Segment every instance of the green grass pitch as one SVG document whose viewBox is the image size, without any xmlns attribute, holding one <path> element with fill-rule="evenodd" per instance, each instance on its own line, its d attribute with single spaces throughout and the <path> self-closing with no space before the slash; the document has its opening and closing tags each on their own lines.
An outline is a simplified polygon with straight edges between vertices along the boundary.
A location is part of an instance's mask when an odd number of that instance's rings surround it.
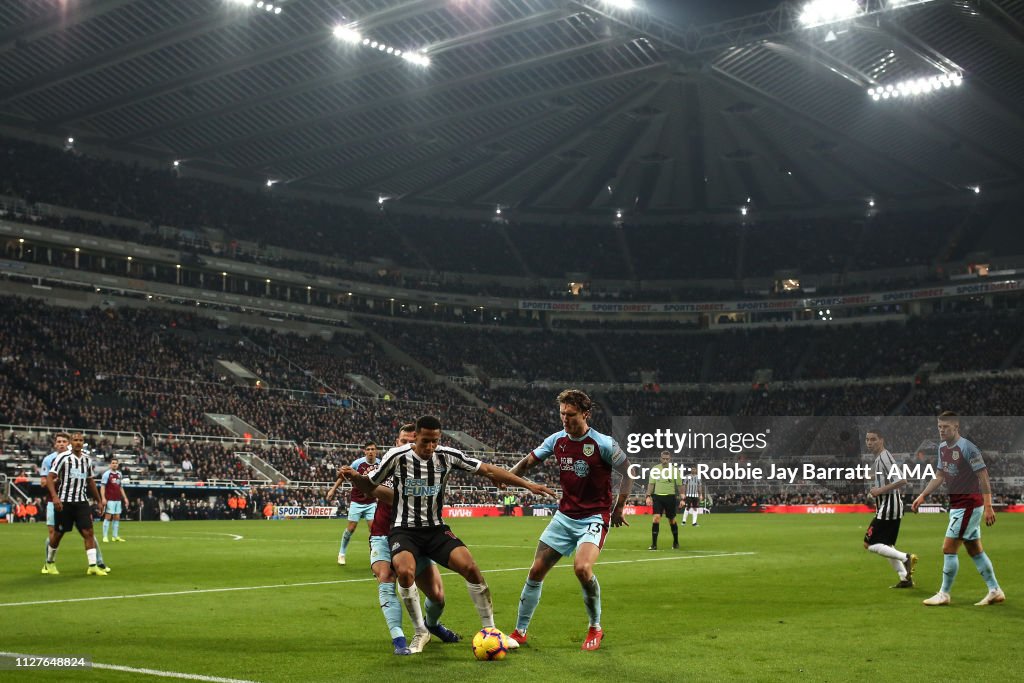
<svg viewBox="0 0 1024 683">
<path fill-rule="evenodd" d="M 890 590 L 896 576 L 884 559 L 863 550 L 861 540 L 868 515 L 829 516 L 711 515 L 680 531 L 681 550 L 672 552 L 668 524 L 662 522 L 661 551 L 649 552 L 650 517 L 633 517 L 629 528 L 612 530 L 596 571 L 602 585 L 604 642 L 599 652 L 579 651 L 587 624 L 581 593 L 568 560 L 550 573 L 530 633 L 530 644 L 501 662 L 475 662 L 467 642 L 480 624 L 461 579 L 445 572 L 447 607 L 443 621 L 468 640 L 449 646 L 432 641 L 421 656 L 393 657 L 368 565 L 365 524 L 353 539 L 346 568 L 335 565 L 343 522 L 320 520 L 217 522 L 122 523 L 126 543 L 103 545 L 111 576 L 87 578 L 81 539 L 67 535 L 57 558 L 61 576 L 41 576 L 44 525 L 0 526 L 4 559 L 0 583 L 0 651 L 90 656 L 96 663 L 254 681 L 527 681 L 560 679 L 564 681 L 765 681 L 938 680 L 942 679 L 1013 680 L 1019 676 L 1024 598 L 1024 515 L 1004 514 L 983 539 L 1009 601 L 993 607 L 973 607 L 987 589 L 963 550 L 951 607 L 927 608 L 919 604 L 939 587 L 945 515 L 912 515 L 905 519 L 898 547 L 919 554 L 916 590 Z M 453 530 L 468 544 L 493 589 L 497 627 L 507 632 L 514 626 L 519 594 L 545 518 L 452 519 Z M 3 680 L 116 681 L 156 679 L 137 672 L 94 669 L 90 671 L 1 672 Z"/>
</svg>

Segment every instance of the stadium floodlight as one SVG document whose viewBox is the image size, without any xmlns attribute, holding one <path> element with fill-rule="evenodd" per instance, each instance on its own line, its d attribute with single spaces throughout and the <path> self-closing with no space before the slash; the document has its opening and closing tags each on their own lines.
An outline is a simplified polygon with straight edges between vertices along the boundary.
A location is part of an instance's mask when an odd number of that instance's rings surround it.
<svg viewBox="0 0 1024 683">
<path fill-rule="evenodd" d="M 626 11 L 635 10 L 637 6 L 634 0 L 604 0 L 605 4 L 612 8 Z"/>
<path fill-rule="evenodd" d="M 880 85 L 871 87 L 866 90 L 868 96 L 875 101 L 882 99 L 916 96 L 930 93 L 958 86 L 964 81 L 961 73 L 943 73 L 941 74 L 904 80 L 894 84 Z"/>
<path fill-rule="evenodd" d="M 430 58 L 421 52 L 404 52 L 401 56 L 402 59 L 418 66 L 425 67 L 430 66 Z"/>
<path fill-rule="evenodd" d="M 332 34 L 338 39 L 351 44 L 357 44 L 364 41 L 364 39 L 358 31 L 350 27 L 339 25 L 334 27 Z"/>
<path fill-rule="evenodd" d="M 71 145 L 74 144 L 74 138 L 72 137 L 68 137 L 67 140 L 67 144 Z"/>
<path fill-rule="evenodd" d="M 875 201 L 873 198 L 869 198 L 867 202 L 870 208 L 874 208 L 875 206 Z"/>
<path fill-rule="evenodd" d="M 740 211 L 741 215 L 745 217 L 746 216 L 748 215 L 749 209 L 747 206 L 741 206 Z"/>
<path fill-rule="evenodd" d="M 980 185 L 975 185 L 970 187 L 971 191 L 975 194 L 980 194 L 981 190 L 981 189 Z"/>
<path fill-rule="evenodd" d="M 809 28 L 853 18 L 861 13 L 861 9 L 856 0 L 811 0 L 804 5 L 799 17 L 800 24 Z"/>
</svg>

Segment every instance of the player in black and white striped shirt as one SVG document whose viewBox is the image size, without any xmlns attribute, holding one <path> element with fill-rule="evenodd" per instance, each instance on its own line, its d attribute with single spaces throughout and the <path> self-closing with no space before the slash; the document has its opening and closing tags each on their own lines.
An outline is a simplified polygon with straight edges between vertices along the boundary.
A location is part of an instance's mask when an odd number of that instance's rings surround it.
<svg viewBox="0 0 1024 683">
<path fill-rule="evenodd" d="M 101 499 L 94 480 L 89 456 L 83 452 L 84 436 L 79 432 L 74 432 L 70 439 L 70 451 L 60 454 L 51 465 L 47 478 L 47 486 L 55 511 L 54 537 L 47 551 L 47 565 L 52 566 L 55 562 L 57 550 L 64 534 L 77 527 L 84 541 L 89 566 L 86 574 L 105 576 L 108 572 L 97 564 L 97 552 L 94 534 L 92 509 L 88 499 L 90 495 L 99 505 Z M 52 570 L 48 573 L 58 573 Z"/>
<path fill-rule="evenodd" d="M 865 441 L 868 448 L 876 457 L 874 463 L 875 481 L 868 493 L 876 499 L 876 513 L 864 536 L 864 548 L 886 558 L 899 575 L 899 582 L 892 588 L 912 588 L 914 567 L 918 556 L 897 550 L 895 546 L 903 514 L 903 502 L 899 490 L 908 483 L 895 469 L 897 465 L 892 455 L 885 447 L 884 437 L 878 429 L 867 431 Z"/>
<path fill-rule="evenodd" d="M 442 434 L 440 420 L 433 416 L 423 416 L 416 421 L 415 442 L 388 450 L 376 471 L 367 477 L 345 467 L 341 471 L 354 485 L 369 495 L 378 495 L 383 501 L 392 496 L 392 526 L 389 538 L 393 566 L 399 584 L 398 592 L 416 630 L 409 648 L 414 653 L 420 652 L 431 637 L 424 622 L 415 580 L 417 562 L 429 559 L 461 575 L 466 581 L 468 590 L 484 627 L 494 627 L 491 596 L 483 576 L 467 547 L 442 520 L 444 494 L 447 481 L 453 470 L 458 469 L 484 476 L 494 483 L 525 488 L 534 493 L 558 498 L 549 488 L 523 479 L 503 469 L 470 457 L 455 449 L 438 445 Z M 393 491 L 382 491 L 378 486 L 393 476 Z"/>
<path fill-rule="evenodd" d="M 682 517 L 682 522 L 685 527 L 688 514 L 692 514 L 692 526 L 698 526 L 697 518 L 701 508 L 701 499 L 704 487 L 702 479 L 696 472 L 696 468 L 693 468 L 693 472 L 686 477 L 684 504 L 685 505 Z"/>
</svg>

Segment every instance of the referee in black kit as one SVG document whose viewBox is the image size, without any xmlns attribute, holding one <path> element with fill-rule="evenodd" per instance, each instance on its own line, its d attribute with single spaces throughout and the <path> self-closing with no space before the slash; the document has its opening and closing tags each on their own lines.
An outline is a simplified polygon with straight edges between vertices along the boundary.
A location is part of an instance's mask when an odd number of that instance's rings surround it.
<svg viewBox="0 0 1024 683">
<path fill-rule="evenodd" d="M 89 456 L 83 452 L 84 437 L 81 432 L 71 434 L 70 445 L 71 450 L 59 456 L 52 465 L 47 480 L 47 486 L 55 511 L 55 522 L 53 542 L 47 549 L 47 566 L 55 564 L 57 550 L 64 534 L 77 527 L 84 541 L 89 566 L 86 574 L 103 576 L 107 575 L 107 570 L 97 565 L 97 553 L 93 527 L 92 507 L 87 498 L 87 492 L 99 505 L 100 497 L 94 480 Z M 57 574 L 54 566 L 48 573 Z"/>
<path fill-rule="evenodd" d="M 682 480 L 674 473 L 670 463 L 671 451 L 665 450 L 660 453 L 660 466 L 651 469 L 651 474 L 647 490 L 647 499 L 651 502 L 653 509 L 652 532 L 652 542 L 649 550 L 657 550 L 657 544 L 660 527 L 660 521 L 662 513 L 668 518 L 673 538 L 672 549 L 678 549 L 678 527 L 676 519 L 676 515 L 679 505 L 679 488 Z M 653 476 L 658 471 L 658 477 Z"/>
</svg>

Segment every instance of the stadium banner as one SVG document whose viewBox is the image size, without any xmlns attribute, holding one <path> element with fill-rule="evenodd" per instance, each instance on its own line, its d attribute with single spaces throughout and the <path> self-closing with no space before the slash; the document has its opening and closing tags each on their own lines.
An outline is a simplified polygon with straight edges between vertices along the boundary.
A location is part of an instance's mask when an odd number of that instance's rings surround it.
<svg viewBox="0 0 1024 683">
<path fill-rule="evenodd" d="M 504 506 L 478 505 L 480 506 L 444 506 L 442 510 L 442 517 L 447 518 L 492 517 L 504 516 Z M 523 511 L 520 506 L 516 506 L 513 512 L 513 516 L 523 516 Z"/>
<path fill-rule="evenodd" d="M 764 505 L 760 506 L 761 513 L 780 514 L 828 514 L 851 513 L 870 513 L 874 512 L 874 508 L 863 504 L 825 504 L 821 505 Z"/>
<path fill-rule="evenodd" d="M 908 482 L 901 490 L 906 505 L 943 469 L 947 482 L 926 500 L 920 509 L 942 508 L 949 493 L 979 493 L 980 487 L 975 471 L 987 470 L 995 503 L 1019 500 L 1021 487 L 1016 484 L 1024 459 L 1016 445 L 1024 432 L 1024 417 L 954 416 L 940 420 L 933 416 L 841 416 L 815 417 L 715 416 L 617 416 L 612 419 L 613 435 L 629 462 L 626 473 L 634 482 L 634 494 L 652 486 L 682 496 L 714 499 L 714 509 L 729 510 L 760 506 L 760 512 L 813 514 L 866 513 L 873 511 L 878 488 L 902 480 Z M 572 467 L 571 458 L 560 466 Z"/>
<path fill-rule="evenodd" d="M 277 518 L 332 518 L 337 516 L 338 507 L 324 506 L 274 506 L 274 511 L 273 516 Z"/>
<path fill-rule="evenodd" d="M 962 296 L 969 296 L 1016 291 L 1024 289 L 1024 282 L 1013 280 L 1003 280 L 859 294 L 776 300 L 682 302 L 633 302 L 518 300 L 519 310 L 540 311 L 601 313 L 640 313 L 663 314 L 723 312 L 762 312 L 803 310 L 807 308 L 869 306 Z"/>
</svg>

